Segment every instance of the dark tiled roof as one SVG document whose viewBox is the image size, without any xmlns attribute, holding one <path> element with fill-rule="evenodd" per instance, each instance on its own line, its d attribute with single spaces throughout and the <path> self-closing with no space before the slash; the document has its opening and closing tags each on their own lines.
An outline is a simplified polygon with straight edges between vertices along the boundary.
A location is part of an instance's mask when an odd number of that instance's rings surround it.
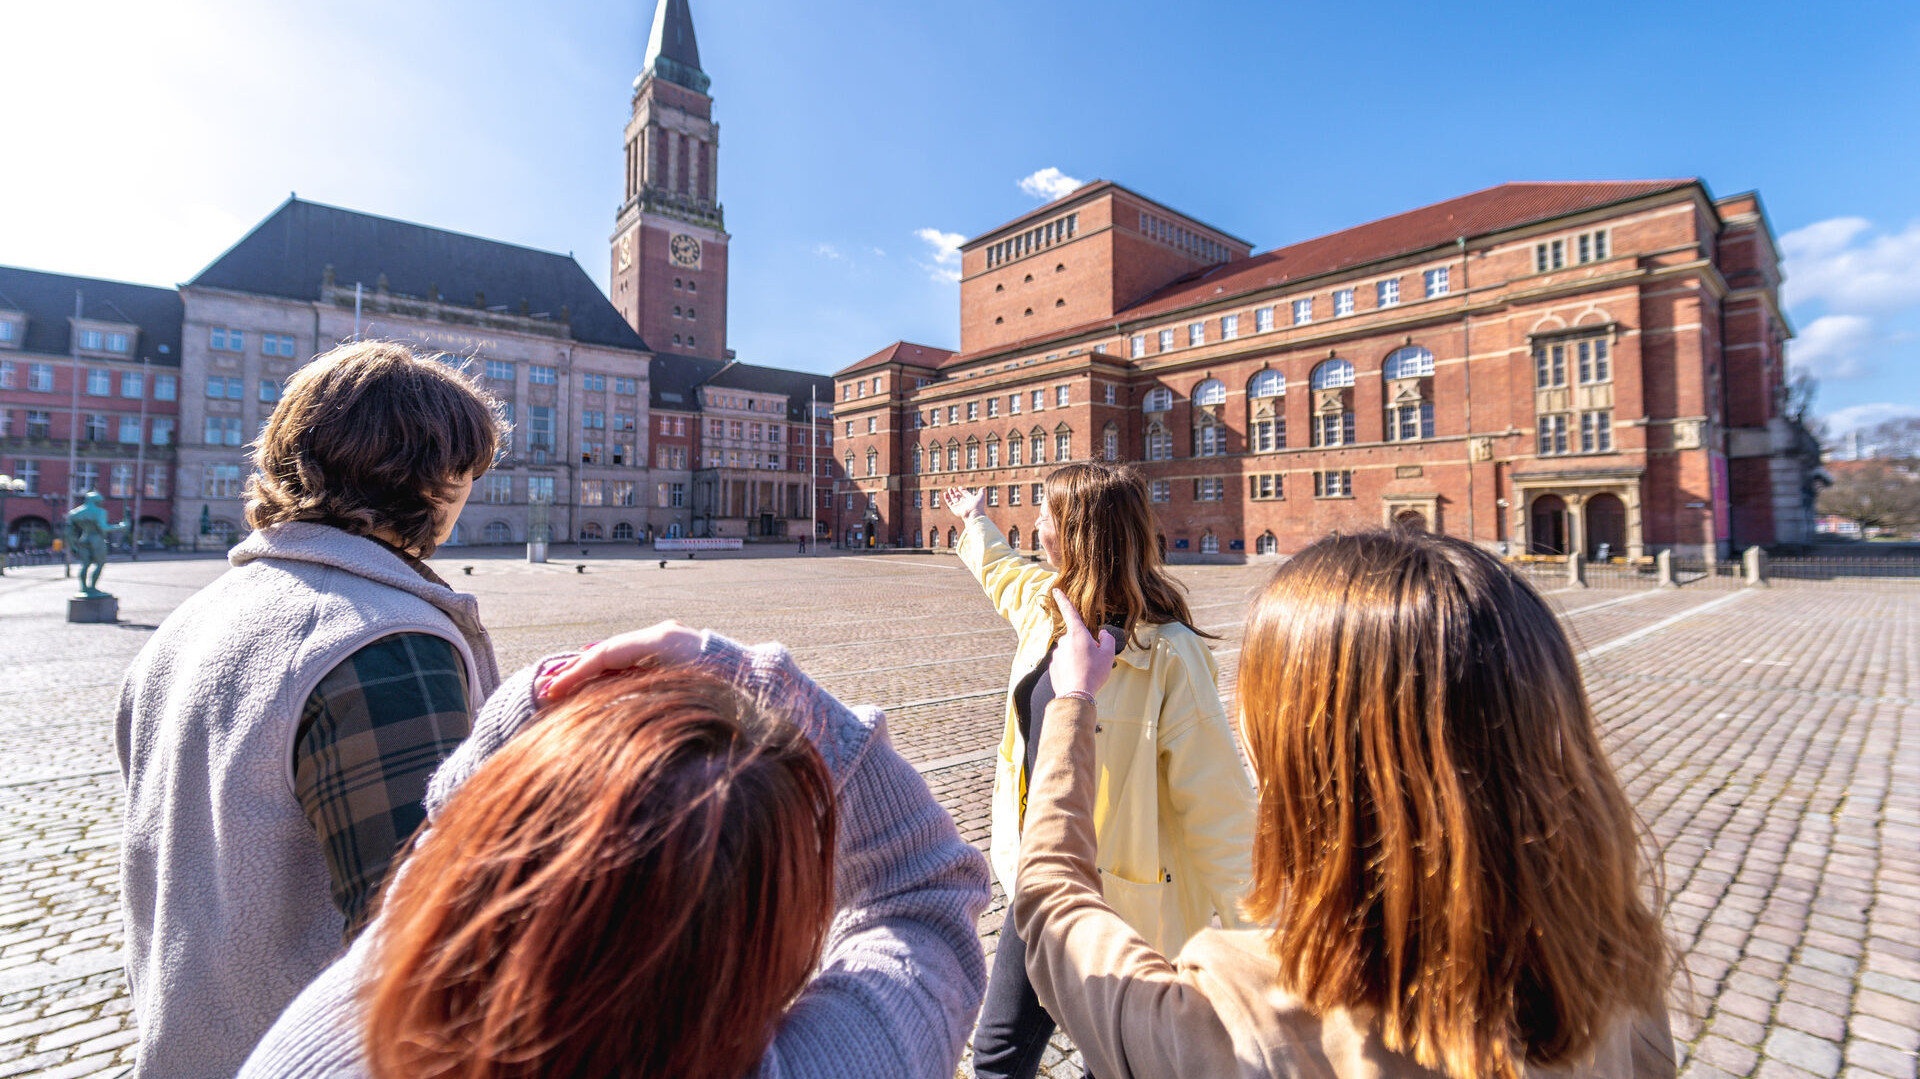
<svg viewBox="0 0 1920 1079">
<path fill-rule="evenodd" d="M 1646 181 L 1528 182 L 1508 183 L 1260 254 L 1245 260 L 1217 265 L 1167 286 L 1121 312 L 1119 318 L 1128 319 L 1163 313 L 1223 296 L 1249 292 L 1435 248 L 1465 237 L 1478 237 L 1637 198 L 1699 185 L 1697 178 Z"/>
<path fill-rule="evenodd" d="M 145 358 L 157 365 L 178 366 L 184 309 L 178 291 L 117 281 L 65 275 L 12 267 L 0 267 L 0 308 L 23 311 L 28 317 L 23 350 L 60 356 L 71 352 L 70 321 L 74 312 L 76 290 L 81 294 L 83 318 L 133 324 L 141 327 L 133 358 Z"/>
<path fill-rule="evenodd" d="M 479 292 L 490 306 L 505 304 L 514 312 L 524 299 L 530 311 L 557 318 L 566 307 L 575 340 L 644 351 L 646 345 L 572 257 L 290 198 L 188 285 L 317 301 L 325 269 L 331 265 L 337 282 L 349 287 L 357 281 L 369 288 L 384 274 L 392 292 L 423 298 L 436 286 L 445 303 L 466 304 Z"/>
<path fill-rule="evenodd" d="M 703 380 L 703 384 L 755 392 L 784 394 L 787 398 L 787 411 L 790 422 L 808 422 L 808 417 L 809 389 L 817 391 L 817 401 L 831 404 L 834 399 L 834 382 L 831 376 L 733 362 Z"/>
<path fill-rule="evenodd" d="M 895 362 L 936 370 L 954 354 L 952 350 L 902 341 L 897 341 L 837 372 L 835 376 L 844 376 L 869 368 Z"/>
<path fill-rule="evenodd" d="M 725 366 L 725 361 L 673 354 L 661 353 L 653 357 L 649 365 L 650 400 L 652 408 L 679 411 L 698 411 L 698 404 L 695 391 L 698 385 Z"/>
</svg>

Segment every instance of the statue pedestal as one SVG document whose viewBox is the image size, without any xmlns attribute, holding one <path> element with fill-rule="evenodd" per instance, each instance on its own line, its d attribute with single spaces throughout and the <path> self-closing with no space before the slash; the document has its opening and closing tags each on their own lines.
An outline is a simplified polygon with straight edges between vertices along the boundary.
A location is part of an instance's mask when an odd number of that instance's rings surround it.
<svg viewBox="0 0 1920 1079">
<path fill-rule="evenodd" d="M 117 597 L 110 595 L 92 597 L 82 596 L 70 598 L 68 603 L 67 620 L 71 623 L 115 623 L 117 619 Z"/>
</svg>

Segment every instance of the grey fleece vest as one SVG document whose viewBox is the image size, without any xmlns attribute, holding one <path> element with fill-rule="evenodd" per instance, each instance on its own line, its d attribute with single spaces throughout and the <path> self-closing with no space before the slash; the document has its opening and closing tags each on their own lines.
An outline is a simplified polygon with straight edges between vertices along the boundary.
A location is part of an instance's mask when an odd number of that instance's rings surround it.
<svg viewBox="0 0 1920 1079">
<path fill-rule="evenodd" d="M 427 633 L 451 641 L 465 662 L 474 711 L 498 683 L 497 667 L 473 597 L 428 581 L 384 546 L 327 526 L 297 522 L 257 532 L 231 551 L 232 568 L 170 615 L 135 661 L 122 689 L 115 743 L 128 791 L 121 865 L 128 973 L 141 1034 L 135 1076 L 159 1079 L 230 1078 L 288 1002 L 341 951 L 345 920 L 332 903 L 328 870 L 314 829 L 294 795 L 292 757 L 302 705 L 322 677 L 362 646 L 397 632 Z"/>
</svg>

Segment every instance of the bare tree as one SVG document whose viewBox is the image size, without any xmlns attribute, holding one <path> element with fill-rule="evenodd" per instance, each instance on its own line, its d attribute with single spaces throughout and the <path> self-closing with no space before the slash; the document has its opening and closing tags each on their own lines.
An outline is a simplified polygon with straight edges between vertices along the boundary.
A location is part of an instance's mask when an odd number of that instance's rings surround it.
<svg viewBox="0 0 1920 1079">
<path fill-rule="evenodd" d="M 1883 421 L 1861 432 L 1860 441 L 1870 456 L 1908 462 L 1920 460 L 1920 416 L 1910 416 Z"/>
<path fill-rule="evenodd" d="M 1864 530 L 1909 532 L 1920 526 L 1920 475 L 1910 463 L 1882 458 L 1869 458 L 1857 461 L 1833 462 L 1828 466 L 1834 474 L 1834 482 L 1819 493 L 1817 504 L 1819 512 L 1852 520 Z"/>
</svg>

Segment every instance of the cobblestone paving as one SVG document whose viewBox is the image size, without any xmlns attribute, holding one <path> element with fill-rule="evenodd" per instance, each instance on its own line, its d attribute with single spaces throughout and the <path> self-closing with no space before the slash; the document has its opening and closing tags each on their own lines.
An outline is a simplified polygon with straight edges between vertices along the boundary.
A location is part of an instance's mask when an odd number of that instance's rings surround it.
<svg viewBox="0 0 1920 1079">
<path fill-rule="evenodd" d="M 1687 972 L 1674 992 L 1672 1013 L 1689 1077 L 1914 1076 L 1920 1009 L 1920 585 L 1834 581 L 1745 591 L 1560 590 L 1549 595 L 1585 652 L 1588 686 L 1617 767 L 1664 856 L 1668 927 Z M 479 595 L 504 669 L 670 615 L 750 641 L 785 640 L 810 671 L 843 698 L 886 706 L 895 743 L 922 771 L 967 838 L 985 849 L 999 700 L 1015 640 L 951 558 L 703 558 L 695 561 L 616 559 L 601 553 L 539 567 L 504 558 L 453 552 L 436 561 L 442 573 Z M 123 1075 L 134 1040 L 120 960 L 115 871 L 120 795 L 109 730 L 121 671 L 167 612 L 222 569 L 218 561 L 115 563 L 108 582 L 122 596 L 121 626 L 70 626 L 63 621 L 64 584 L 56 567 L 35 567 L 0 578 L 0 887 L 0 1077 Z M 1233 686 L 1243 605 L 1267 572 L 1254 566 L 1181 568 L 1199 619 L 1216 632 L 1224 692 Z M 1067 1042 L 1058 1038 L 1043 1073 L 1058 1078 L 1080 1074 Z M 999 889 L 979 928 L 991 952 L 1006 908 Z"/>
</svg>

